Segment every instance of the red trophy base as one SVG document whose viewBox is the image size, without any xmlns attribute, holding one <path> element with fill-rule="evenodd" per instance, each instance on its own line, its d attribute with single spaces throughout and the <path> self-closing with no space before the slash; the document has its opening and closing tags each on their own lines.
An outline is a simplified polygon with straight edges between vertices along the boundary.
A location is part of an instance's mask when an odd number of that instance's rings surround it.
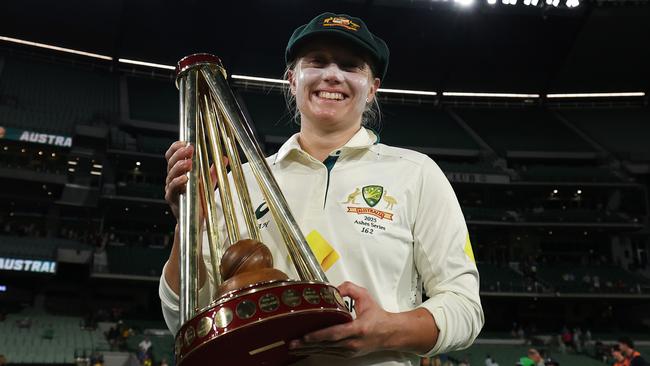
<svg viewBox="0 0 650 366">
<path fill-rule="evenodd" d="M 177 365 L 189 366 L 198 365 L 256 365 L 275 366 L 286 365 L 301 359 L 288 353 L 288 344 L 291 340 L 301 338 L 304 334 L 330 326 L 344 323 L 353 320 L 337 289 L 328 283 L 286 280 L 263 283 L 229 293 L 202 311 L 183 325 L 176 336 L 175 349 Z"/>
</svg>

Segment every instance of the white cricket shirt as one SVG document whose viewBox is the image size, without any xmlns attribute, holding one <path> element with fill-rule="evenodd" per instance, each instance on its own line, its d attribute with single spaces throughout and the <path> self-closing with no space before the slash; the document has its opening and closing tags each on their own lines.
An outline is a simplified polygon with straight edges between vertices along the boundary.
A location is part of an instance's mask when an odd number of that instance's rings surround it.
<svg viewBox="0 0 650 366">
<path fill-rule="evenodd" d="M 417 152 L 376 143 L 377 138 L 372 131 L 362 128 L 342 147 L 332 153 L 323 163 L 301 150 L 297 134 L 291 137 L 278 152 L 266 159 L 286 198 L 296 220 L 333 286 L 349 281 L 366 288 L 378 303 L 388 312 L 401 312 L 423 307 L 431 312 L 440 330 L 437 342 L 428 355 L 469 347 L 482 329 L 484 318 L 479 296 L 479 276 L 474 260 L 465 221 L 455 194 L 445 175 L 429 157 Z M 298 279 L 273 219 L 256 184 L 249 167 L 245 165 L 245 173 L 263 241 L 273 251 L 274 267 L 284 271 L 292 278 Z M 379 365 L 384 366 L 419 365 L 419 356 L 412 354 L 386 351 L 351 359 L 311 357 L 296 365 Z M 161 276 L 160 293 L 164 317 L 174 335 L 179 328 L 178 299 Z M 199 305 L 206 305 L 214 292 L 213 280 L 209 278 L 199 295 Z M 210 269 L 207 241 L 204 235 L 203 252 L 206 265 Z M 429 299 L 422 304 L 422 284 Z M 226 236 L 222 224 L 221 236 Z"/>
</svg>

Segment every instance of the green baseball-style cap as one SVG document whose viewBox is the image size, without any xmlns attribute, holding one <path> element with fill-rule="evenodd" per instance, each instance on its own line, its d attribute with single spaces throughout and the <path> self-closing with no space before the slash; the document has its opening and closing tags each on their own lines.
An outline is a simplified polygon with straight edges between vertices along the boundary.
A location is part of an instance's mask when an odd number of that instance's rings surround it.
<svg viewBox="0 0 650 366">
<path fill-rule="evenodd" d="M 345 14 L 324 13 L 315 17 L 308 23 L 297 28 L 293 33 L 288 42 L 285 53 L 285 61 L 288 64 L 296 58 L 298 49 L 308 40 L 321 35 L 336 37 L 346 40 L 365 51 L 372 57 L 373 65 L 373 70 L 378 78 L 383 79 L 387 72 L 389 57 L 389 50 L 387 44 L 380 38 L 371 33 L 364 22 L 359 18 L 350 16 Z"/>
</svg>

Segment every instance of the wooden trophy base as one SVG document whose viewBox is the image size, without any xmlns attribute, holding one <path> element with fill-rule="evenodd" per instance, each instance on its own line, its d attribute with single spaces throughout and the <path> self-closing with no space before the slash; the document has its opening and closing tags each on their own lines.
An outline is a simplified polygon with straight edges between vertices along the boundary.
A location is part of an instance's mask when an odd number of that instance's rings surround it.
<svg viewBox="0 0 650 366">
<path fill-rule="evenodd" d="M 294 339 L 300 339 L 304 334 L 330 326 L 352 321 L 352 316 L 348 311 L 337 289 L 329 283 L 288 280 L 259 283 L 227 294 L 212 304 L 182 326 L 177 335 L 175 345 L 176 362 L 178 366 L 211 365 L 254 365 L 277 366 L 289 364 L 301 359 L 288 354 L 288 343 Z"/>
</svg>

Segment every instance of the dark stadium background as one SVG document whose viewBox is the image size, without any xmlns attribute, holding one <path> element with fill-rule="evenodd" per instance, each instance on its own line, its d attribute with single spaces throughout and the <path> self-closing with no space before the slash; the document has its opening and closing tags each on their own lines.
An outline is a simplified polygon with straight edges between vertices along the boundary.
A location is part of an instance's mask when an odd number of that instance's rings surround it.
<svg viewBox="0 0 650 366">
<path fill-rule="evenodd" d="M 324 10 L 361 16 L 391 47 L 390 67 L 382 87 L 437 92 L 437 96 L 387 92 L 381 97 L 383 116 L 380 132 L 382 142 L 414 148 L 433 157 L 451 180 L 465 213 L 480 274 L 486 325 L 476 344 L 467 350 L 450 353 L 450 360 L 481 364 L 489 352 L 500 365 L 514 365 L 531 344 L 565 365 L 601 365 L 602 348 L 624 335 L 631 335 L 644 355 L 650 356 L 650 280 L 648 215 L 650 162 L 649 57 L 650 5 L 647 1 L 583 0 L 574 8 L 548 5 L 542 0 L 537 7 L 478 1 L 466 8 L 452 1 L 408 0 L 278 1 L 80 1 L 50 2 L 30 0 L 0 3 L 0 36 L 110 56 L 105 60 L 26 45 L 0 38 L 0 125 L 5 131 L 0 143 L 0 258 L 39 261 L 39 265 L 0 270 L 0 351 L 11 364 L 68 364 L 87 361 L 95 351 L 103 355 L 106 366 L 124 364 L 129 351 L 134 353 L 146 333 L 153 340 L 154 365 L 164 357 L 173 364 L 172 337 L 164 329 L 157 292 L 159 274 L 168 253 L 174 221 L 163 199 L 164 152 L 178 134 L 178 99 L 171 70 L 119 62 L 122 58 L 173 66 L 180 57 L 200 51 L 219 55 L 230 74 L 280 79 L 284 70 L 283 51 L 291 31 Z M 268 154 L 272 153 L 298 128 L 290 122 L 278 84 L 237 78 L 230 81 Z M 563 329 L 582 329 L 579 344 L 564 351 L 557 340 Z M 106 338 L 110 326 L 133 330 L 123 346 Z M 556 93 L 595 93 L 641 92 L 636 96 L 552 97 Z M 518 93 L 529 97 L 445 95 L 449 92 Z M 34 142 L 19 140 L 25 130 Z M 56 273 L 47 272 L 54 261 Z"/>
</svg>

